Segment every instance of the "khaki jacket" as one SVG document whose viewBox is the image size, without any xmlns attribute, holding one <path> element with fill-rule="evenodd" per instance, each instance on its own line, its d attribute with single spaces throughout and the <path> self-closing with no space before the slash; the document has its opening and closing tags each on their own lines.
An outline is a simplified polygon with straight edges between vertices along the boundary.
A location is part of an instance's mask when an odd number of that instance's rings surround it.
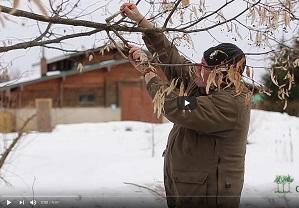
<svg viewBox="0 0 299 208">
<path fill-rule="evenodd" d="M 197 107 L 192 112 L 179 110 L 177 106 L 178 89 L 166 96 L 164 105 L 165 117 L 169 120 L 174 123 L 173 127 L 169 135 L 167 145 L 165 157 L 164 181 L 168 205 L 170 207 L 238 207 L 243 184 L 244 174 L 244 163 L 250 115 L 250 106 L 245 104 L 245 92 L 236 97 L 234 90 L 229 90 L 211 91 L 209 95 L 205 96 L 197 96 Z M 143 38 L 147 46 L 151 53 L 157 52 L 162 63 L 184 63 L 185 59 L 179 54 L 176 48 L 166 38 L 162 33 L 146 33 Z M 165 67 L 161 69 L 169 80 L 183 75 L 188 82 L 188 72 L 186 67 Z M 147 85 L 148 91 L 152 99 L 161 85 L 159 77 L 153 77 Z"/>
</svg>

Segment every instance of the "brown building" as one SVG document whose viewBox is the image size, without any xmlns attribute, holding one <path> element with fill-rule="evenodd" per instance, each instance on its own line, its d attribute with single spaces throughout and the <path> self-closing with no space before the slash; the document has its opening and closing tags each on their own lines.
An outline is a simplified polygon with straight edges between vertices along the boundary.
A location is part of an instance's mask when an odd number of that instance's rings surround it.
<svg viewBox="0 0 299 208">
<path fill-rule="evenodd" d="M 69 55 L 59 57 L 49 60 L 42 58 L 40 63 L 41 73 L 41 77 L 33 79 L 27 78 L 0 84 L 0 106 L 2 129 L 16 130 L 23 124 L 21 123 L 33 114 L 37 113 L 37 117 L 31 121 L 27 129 L 46 131 L 52 129 L 56 124 L 71 123 L 96 122 L 126 120 L 130 120 L 150 122 L 162 122 L 162 119 L 157 119 L 153 112 L 153 108 L 151 100 L 146 91 L 142 75 L 137 71 L 133 67 L 129 62 L 121 57 L 115 48 L 103 53 L 103 48 L 99 48 L 92 51 L 79 52 Z M 83 66 L 83 71 L 77 70 L 82 68 L 81 63 Z"/>
</svg>

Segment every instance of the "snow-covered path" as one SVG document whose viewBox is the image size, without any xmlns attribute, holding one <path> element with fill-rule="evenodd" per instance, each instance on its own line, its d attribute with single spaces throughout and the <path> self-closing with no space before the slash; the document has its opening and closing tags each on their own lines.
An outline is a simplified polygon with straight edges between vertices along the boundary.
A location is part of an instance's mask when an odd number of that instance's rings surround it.
<svg viewBox="0 0 299 208">
<path fill-rule="evenodd" d="M 62 125 L 56 127 L 52 133 L 32 133 L 25 136 L 18 145 L 16 149 L 10 157 L 0 174 L 9 184 L 0 181 L 0 198 L 5 199 L 10 196 L 19 196 L 26 199 L 34 196 L 58 196 L 68 197 L 79 202 L 89 201 L 94 205 L 110 206 L 111 198 L 119 199 L 119 201 L 131 199 L 140 207 L 148 200 L 160 207 L 166 207 L 165 201 L 159 194 L 163 194 L 163 157 L 161 157 L 172 124 L 151 124 L 139 122 L 109 122 L 105 123 Z M 272 113 L 254 110 L 252 114 L 251 126 L 249 134 L 249 144 L 247 148 L 245 180 L 241 202 L 243 207 L 256 207 L 255 202 L 264 203 L 268 206 L 280 203 L 284 208 L 287 203 L 291 207 L 299 207 L 299 195 L 296 191 L 296 186 L 299 186 L 299 118 L 292 117 L 277 113 Z M 273 181 L 277 175 L 289 175 L 295 178 L 291 186 L 292 193 L 275 193 L 276 185 Z M 152 189 L 158 193 L 137 186 L 133 184 L 144 186 Z M 152 141 L 154 137 L 154 157 L 152 157 Z"/>
</svg>

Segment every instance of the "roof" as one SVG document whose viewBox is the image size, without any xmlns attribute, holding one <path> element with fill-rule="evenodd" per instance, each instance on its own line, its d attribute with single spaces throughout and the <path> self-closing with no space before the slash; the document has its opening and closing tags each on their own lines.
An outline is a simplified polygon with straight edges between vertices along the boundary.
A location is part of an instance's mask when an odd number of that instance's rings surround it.
<svg viewBox="0 0 299 208">
<path fill-rule="evenodd" d="M 47 60 L 47 64 L 49 64 L 57 62 L 74 57 L 81 56 L 79 55 L 92 54 L 98 52 L 99 52 L 103 54 L 112 50 L 116 49 L 116 48 L 113 43 L 108 43 L 108 44 L 95 48 L 82 51 L 80 51 L 68 54 L 64 54 L 53 58 L 51 58 Z M 119 42 L 117 44 L 120 49 L 123 49 L 123 43 Z M 40 62 L 35 63 L 31 65 L 33 66 L 36 66 L 40 64 Z"/>
<path fill-rule="evenodd" d="M 105 68 L 111 66 L 119 65 L 122 64 L 127 63 L 130 61 L 124 59 L 118 60 L 111 59 L 113 60 L 108 60 L 93 64 L 87 65 L 84 66 L 84 70 L 81 72 L 77 70 L 63 71 L 59 73 L 52 73 L 54 74 L 48 76 L 30 77 L 26 77 L 6 82 L 0 83 L 0 90 L 3 90 L 15 88 L 21 86 L 27 85 L 40 82 L 54 79 L 68 76 L 83 73 Z"/>
</svg>

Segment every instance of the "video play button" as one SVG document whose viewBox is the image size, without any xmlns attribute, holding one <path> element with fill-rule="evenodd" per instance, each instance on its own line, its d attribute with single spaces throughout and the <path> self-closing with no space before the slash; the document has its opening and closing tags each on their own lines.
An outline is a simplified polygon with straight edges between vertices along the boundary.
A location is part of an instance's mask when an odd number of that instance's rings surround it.
<svg viewBox="0 0 299 208">
<path fill-rule="evenodd" d="M 177 108 L 180 110 L 192 110 L 196 108 L 197 104 L 197 102 L 196 97 L 192 96 L 179 96 L 177 99 Z"/>
<path fill-rule="evenodd" d="M 186 100 L 185 101 L 185 105 L 186 107 L 189 103 L 190 105 L 190 102 Z"/>
<path fill-rule="evenodd" d="M 7 199 L 7 204 L 6 202 L 7 206 L 11 204 L 12 202 L 8 200 Z"/>
</svg>

